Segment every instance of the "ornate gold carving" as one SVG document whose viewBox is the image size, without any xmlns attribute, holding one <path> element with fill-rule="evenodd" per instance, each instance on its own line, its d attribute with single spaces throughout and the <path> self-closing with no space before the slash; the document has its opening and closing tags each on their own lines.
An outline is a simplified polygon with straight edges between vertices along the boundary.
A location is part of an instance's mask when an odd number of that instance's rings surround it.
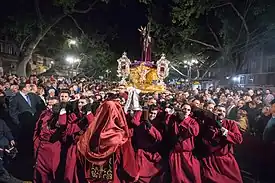
<svg viewBox="0 0 275 183">
<path fill-rule="evenodd" d="M 157 69 L 155 68 L 151 68 L 147 66 L 144 65 L 144 63 L 140 63 L 142 64 L 138 66 L 130 69 L 130 83 L 126 86 L 130 87 L 134 87 L 142 91 L 142 93 L 152 92 L 159 91 L 157 92 L 161 92 L 165 91 L 165 86 L 159 85 L 153 82 L 157 82 L 159 79 L 157 75 Z"/>
<path fill-rule="evenodd" d="M 114 179 L 114 173 L 113 171 L 115 154 L 113 154 L 109 159 L 106 164 L 99 166 L 100 165 L 91 164 L 90 173 L 90 179 L 96 180 L 111 181 Z"/>
</svg>

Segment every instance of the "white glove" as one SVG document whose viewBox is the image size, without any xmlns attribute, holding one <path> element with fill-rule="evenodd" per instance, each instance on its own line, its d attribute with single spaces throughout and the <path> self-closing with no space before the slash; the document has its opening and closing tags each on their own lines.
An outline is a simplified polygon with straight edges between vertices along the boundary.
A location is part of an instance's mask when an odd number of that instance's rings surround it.
<svg viewBox="0 0 275 183">
<path fill-rule="evenodd" d="M 222 127 L 221 129 L 222 135 L 226 137 L 228 134 L 228 130 L 226 128 Z"/>
</svg>

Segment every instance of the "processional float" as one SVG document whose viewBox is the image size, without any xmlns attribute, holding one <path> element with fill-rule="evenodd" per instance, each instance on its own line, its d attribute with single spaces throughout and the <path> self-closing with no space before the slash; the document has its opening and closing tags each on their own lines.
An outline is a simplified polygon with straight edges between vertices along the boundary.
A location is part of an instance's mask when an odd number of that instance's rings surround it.
<svg viewBox="0 0 275 183">
<path fill-rule="evenodd" d="M 137 61 L 131 62 L 127 55 L 125 51 L 122 56 L 122 57 L 117 60 L 118 64 L 118 70 L 117 68 L 118 77 L 121 78 L 120 83 L 125 86 L 129 88 L 131 87 L 135 88 L 139 90 L 143 93 L 156 92 L 163 92 L 166 90 L 166 86 L 164 80 L 169 74 L 169 63 L 171 62 L 166 59 L 165 54 L 162 54 L 160 59 L 155 63 L 152 61 L 151 56 L 152 52 L 151 51 L 152 39 L 150 35 L 150 23 L 145 27 L 141 27 L 139 30 L 142 36 L 142 50 L 141 61 Z"/>
</svg>

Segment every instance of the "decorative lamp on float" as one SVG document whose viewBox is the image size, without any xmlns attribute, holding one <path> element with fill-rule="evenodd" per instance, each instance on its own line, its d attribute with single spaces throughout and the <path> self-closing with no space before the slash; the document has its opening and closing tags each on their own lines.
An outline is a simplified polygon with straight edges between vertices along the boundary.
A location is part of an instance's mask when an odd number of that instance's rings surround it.
<svg viewBox="0 0 275 183">
<path fill-rule="evenodd" d="M 122 57 L 117 60 L 118 64 L 118 70 L 117 68 L 118 77 L 122 78 L 121 79 L 120 83 L 122 84 L 126 84 L 126 78 L 129 76 L 130 72 L 130 66 L 131 62 L 129 58 L 128 59 L 127 54 L 125 51 L 122 55 Z"/>
<path fill-rule="evenodd" d="M 170 61 L 166 59 L 165 54 L 162 54 L 160 60 L 157 61 L 157 74 L 159 79 L 158 83 L 159 81 L 159 84 L 163 85 L 164 84 L 163 80 L 169 75 L 169 67 Z"/>
</svg>

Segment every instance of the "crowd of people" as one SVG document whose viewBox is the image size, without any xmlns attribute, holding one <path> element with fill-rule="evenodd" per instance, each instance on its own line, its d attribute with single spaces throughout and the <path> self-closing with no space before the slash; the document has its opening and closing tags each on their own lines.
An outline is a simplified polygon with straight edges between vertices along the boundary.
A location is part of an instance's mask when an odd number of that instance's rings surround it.
<svg viewBox="0 0 275 183">
<path fill-rule="evenodd" d="M 0 182 L 24 182 L 20 180 L 31 180 L 36 183 L 64 182 L 69 183 L 87 182 L 94 183 L 129 183 L 133 182 L 146 183 L 212 183 L 242 183 L 245 171 L 250 172 L 254 178 L 272 182 L 275 158 L 273 158 L 275 137 L 274 128 L 275 102 L 273 93 L 268 89 L 246 90 L 233 90 L 222 88 L 210 88 L 206 90 L 188 89 L 179 90 L 169 86 L 167 91 L 160 93 L 140 93 L 134 88 L 129 89 L 115 82 L 99 82 L 85 78 L 77 78 L 71 79 L 48 77 L 38 77 L 33 75 L 28 78 L 18 77 L 14 75 L 7 75 L 0 78 L 0 128 L 1 132 L 0 147 Z"/>
</svg>

